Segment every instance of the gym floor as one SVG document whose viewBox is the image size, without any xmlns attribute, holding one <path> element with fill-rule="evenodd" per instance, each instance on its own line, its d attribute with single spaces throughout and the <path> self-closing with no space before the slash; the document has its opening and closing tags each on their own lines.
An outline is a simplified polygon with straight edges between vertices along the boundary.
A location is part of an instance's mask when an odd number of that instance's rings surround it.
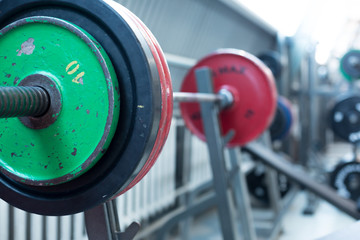
<svg viewBox="0 0 360 240">
<path fill-rule="evenodd" d="M 304 193 L 300 193 L 296 198 L 293 203 L 289 210 L 286 214 L 283 221 L 283 230 L 279 240 L 297 240 L 316 239 L 327 235 L 331 233 L 347 227 L 356 222 L 356 220 L 343 213 L 328 203 L 322 200 L 319 200 L 319 204 L 316 211 L 314 215 L 303 215 L 302 210 L 306 203 L 306 196 Z"/>
<path fill-rule="evenodd" d="M 356 222 L 356 220 L 337 209 L 330 204 L 320 199 L 318 199 L 316 210 L 314 214 L 310 215 L 304 215 L 303 211 L 307 204 L 307 194 L 301 190 L 296 195 L 288 210 L 285 214 L 282 223 L 282 228 L 278 240 L 304 240 L 317 239 L 347 227 Z M 221 232 L 219 222 L 218 222 L 216 209 L 212 209 L 194 219 L 191 225 L 189 236 L 189 240 L 222 240 Z M 338 143 L 329 146 L 325 156 L 330 167 L 334 165 L 337 161 L 347 153 L 351 152 L 351 145 Z M 168 239 L 171 240 L 181 240 L 181 237 L 177 236 L 173 236 Z M 258 240 L 266 239 L 258 236 Z"/>
<path fill-rule="evenodd" d="M 303 210 L 306 205 L 306 194 L 303 192 L 299 192 L 284 217 L 282 225 L 282 230 L 278 239 L 281 240 L 305 240 L 316 239 L 347 227 L 356 222 L 356 220 L 343 213 L 328 203 L 322 200 L 319 200 L 317 209 L 313 215 L 303 215 Z M 217 213 L 215 209 L 213 209 L 197 217 L 191 225 L 190 234 L 190 240 L 222 240 L 219 223 L 217 219 Z M 181 240 L 181 237 L 177 236 L 169 237 L 169 240 Z M 267 239 L 258 237 L 260 239 Z"/>
</svg>

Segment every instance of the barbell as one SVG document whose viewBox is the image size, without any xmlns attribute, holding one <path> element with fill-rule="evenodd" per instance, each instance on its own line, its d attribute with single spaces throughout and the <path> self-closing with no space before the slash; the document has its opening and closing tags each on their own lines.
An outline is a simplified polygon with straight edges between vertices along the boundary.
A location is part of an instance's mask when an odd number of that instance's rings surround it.
<svg viewBox="0 0 360 240">
<path fill-rule="evenodd" d="M 48 215 L 66 215 L 84 211 L 103 203 L 125 192 L 142 179 L 154 164 L 164 145 L 170 128 L 173 106 L 173 95 L 169 69 L 160 46 L 150 31 L 133 13 L 113 1 L 83 0 L 76 1 L 64 0 L 49 1 L 41 0 L 2 0 L 0 4 L 0 66 L 1 70 L 0 105 L 0 197 L 14 206 L 33 213 Z M 186 124 L 194 134 L 205 140 L 198 101 L 218 101 L 221 109 L 220 115 L 222 134 L 226 135 L 230 130 L 235 133 L 228 146 L 241 146 L 259 136 L 270 124 L 274 115 L 276 103 L 276 89 L 271 71 L 257 58 L 243 51 L 231 49 L 222 49 L 207 56 L 191 68 L 182 85 L 182 92 L 192 95 L 185 97 L 174 94 L 174 100 L 187 99 L 192 102 L 180 102 L 180 108 Z M 202 65 L 212 69 L 215 94 L 197 95 L 194 71 Z"/>
</svg>

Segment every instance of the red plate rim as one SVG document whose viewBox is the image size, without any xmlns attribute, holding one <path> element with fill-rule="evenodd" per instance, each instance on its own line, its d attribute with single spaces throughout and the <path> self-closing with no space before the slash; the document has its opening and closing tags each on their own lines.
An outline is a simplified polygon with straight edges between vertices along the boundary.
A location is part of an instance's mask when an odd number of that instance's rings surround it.
<svg viewBox="0 0 360 240">
<path fill-rule="evenodd" d="M 162 103 L 161 106 L 161 117 L 159 123 L 159 128 L 155 142 L 151 152 L 146 162 L 142 167 L 140 171 L 136 176 L 125 189 L 120 192 L 117 196 L 121 195 L 136 185 L 148 172 L 155 163 L 165 143 L 170 129 L 172 116 L 172 108 L 173 104 L 172 97 L 172 89 L 170 72 L 163 54 L 155 38 L 142 21 L 130 11 L 123 7 L 124 11 L 139 29 L 140 30 L 150 49 L 154 58 L 160 76 L 161 94 Z M 154 44 L 154 40 L 156 41 Z"/>
</svg>

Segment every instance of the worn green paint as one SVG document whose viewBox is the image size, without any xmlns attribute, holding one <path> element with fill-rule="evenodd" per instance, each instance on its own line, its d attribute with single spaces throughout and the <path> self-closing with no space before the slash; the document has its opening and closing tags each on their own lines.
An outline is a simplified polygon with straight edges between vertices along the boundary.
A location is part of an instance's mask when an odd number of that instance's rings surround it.
<svg viewBox="0 0 360 240">
<path fill-rule="evenodd" d="M 115 131 L 119 115 L 120 99 L 115 72 L 108 57 L 101 46 L 94 42 L 104 58 L 111 74 L 111 79 L 106 79 L 102 70 L 101 66 L 92 49 L 80 38 L 65 28 L 43 21 L 33 21 L 30 17 L 27 24 L 19 26 L 0 36 L 0 86 L 17 86 L 26 76 L 37 73 L 43 74 L 51 78 L 56 84 L 62 95 L 62 109 L 57 120 L 50 126 L 44 129 L 36 130 L 28 128 L 21 123 L 18 118 L 0 119 L 0 167 L 22 179 L 28 181 L 43 182 L 51 185 L 53 179 L 69 176 L 66 181 L 78 176 L 93 166 L 101 157 L 110 143 Z M 100 152 L 85 170 L 83 164 L 95 150 L 104 133 L 109 110 L 108 88 L 113 89 L 114 100 L 114 116 L 111 123 L 111 130 Z M 21 49 L 21 45 L 32 38 L 34 47 L 32 54 L 18 54 Z M 82 78 L 77 79 L 79 83 L 72 82 L 80 72 L 84 72 Z M 66 71 L 67 66 L 74 61 L 78 62 Z M 80 67 L 72 74 L 68 74 L 78 66 Z"/>
</svg>

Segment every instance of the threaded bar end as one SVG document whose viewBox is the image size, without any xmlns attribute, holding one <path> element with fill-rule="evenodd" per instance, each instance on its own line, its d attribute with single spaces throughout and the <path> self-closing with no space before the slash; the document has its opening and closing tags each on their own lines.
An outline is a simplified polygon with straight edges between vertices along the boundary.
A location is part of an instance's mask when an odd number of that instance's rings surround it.
<svg viewBox="0 0 360 240">
<path fill-rule="evenodd" d="M 0 118 L 21 117 L 39 117 L 45 114 L 48 109 L 50 105 L 50 98 L 47 92 L 43 88 L 39 87 L 16 86 L 18 87 L 0 87 Z"/>
</svg>

